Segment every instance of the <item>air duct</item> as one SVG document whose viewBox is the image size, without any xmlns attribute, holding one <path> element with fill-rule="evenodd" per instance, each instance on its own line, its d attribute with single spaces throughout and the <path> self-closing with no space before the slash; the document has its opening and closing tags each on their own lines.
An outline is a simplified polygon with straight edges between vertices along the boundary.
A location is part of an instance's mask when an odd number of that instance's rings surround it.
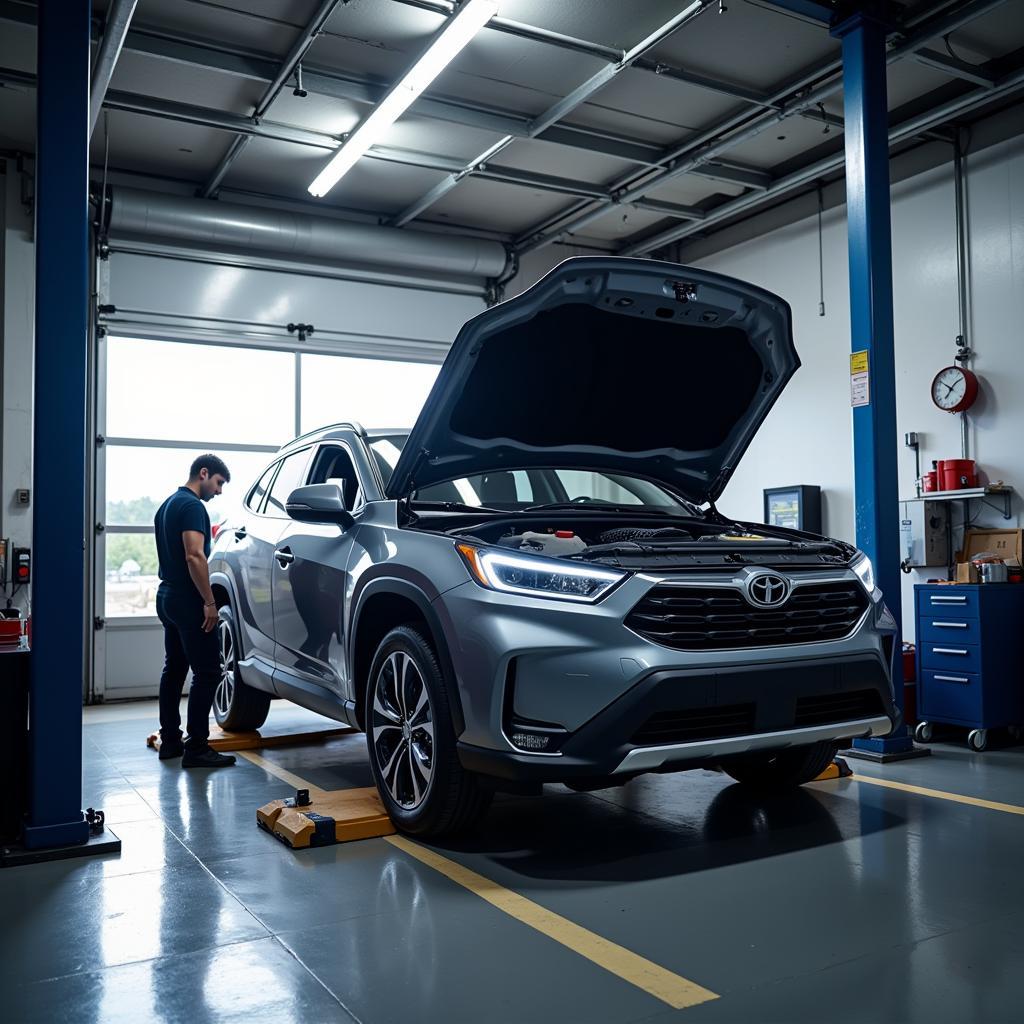
<svg viewBox="0 0 1024 1024">
<path fill-rule="evenodd" d="M 498 278 L 505 269 L 509 257 L 503 244 L 495 241 L 437 233 L 419 232 L 319 217 L 272 208 L 204 200 L 125 188 L 113 188 L 108 228 L 111 239 L 140 239 L 247 254 L 252 253 L 337 264 L 369 265 L 426 273 L 435 277 Z"/>
</svg>

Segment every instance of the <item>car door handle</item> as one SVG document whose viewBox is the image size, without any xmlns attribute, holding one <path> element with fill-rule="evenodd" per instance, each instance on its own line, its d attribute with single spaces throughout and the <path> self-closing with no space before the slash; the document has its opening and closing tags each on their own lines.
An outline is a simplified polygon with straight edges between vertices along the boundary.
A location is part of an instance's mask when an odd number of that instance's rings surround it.
<svg viewBox="0 0 1024 1024">
<path fill-rule="evenodd" d="M 295 561 L 295 557 L 287 546 L 286 548 L 275 550 L 274 554 L 280 565 L 284 568 L 288 565 Z"/>
<path fill-rule="evenodd" d="M 235 539 L 240 541 L 245 539 L 247 536 L 247 531 L 244 527 L 234 530 L 234 535 Z"/>
</svg>

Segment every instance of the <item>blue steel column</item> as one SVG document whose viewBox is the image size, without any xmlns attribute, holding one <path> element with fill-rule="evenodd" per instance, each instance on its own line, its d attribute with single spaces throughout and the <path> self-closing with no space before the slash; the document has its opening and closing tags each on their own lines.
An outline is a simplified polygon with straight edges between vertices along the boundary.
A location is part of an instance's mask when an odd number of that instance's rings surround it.
<svg viewBox="0 0 1024 1024">
<path fill-rule="evenodd" d="M 43 0 L 39 7 L 38 36 L 37 143 L 35 187 L 36 313 L 34 402 L 33 515 L 34 570 L 32 588 L 33 641 L 31 654 L 29 815 L 22 842 L 33 850 L 87 842 L 90 833 L 81 806 L 82 764 L 82 702 L 85 661 L 85 565 L 86 421 L 88 320 L 88 164 L 90 48 L 90 0 Z"/>
<path fill-rule="evenodd" d="M 886 26 L 862 11 L 836 26 L 832 32 L 842 40 L 848 235 L 852 351 L 869 351 L 869 404 L 853 408 L 854 480 L 856 543 L 872 560 L 877 580 L 898 627 L 902 627 L 898 510 L 897 448 L 886 63 Z M 884 739 L 855 741 L 854 747 L 879 754 L 897 754 L 914 749 L 906 729 L 902 726 L 896 735 Z M 903 684 L 899 634 L 894 661 L 894 689 L 897 706 L 903 710 Z"/>
</svg>

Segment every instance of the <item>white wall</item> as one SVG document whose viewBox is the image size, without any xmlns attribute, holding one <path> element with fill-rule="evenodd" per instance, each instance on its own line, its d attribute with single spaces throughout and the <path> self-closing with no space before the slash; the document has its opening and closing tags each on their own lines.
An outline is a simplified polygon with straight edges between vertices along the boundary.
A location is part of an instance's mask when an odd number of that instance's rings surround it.
<svg viewBox="0 0 1024 1024">
<path fill-rule="evenodd" d="M 721 509 L 731 516 L 761 521 L 763 487 L 803 483 L 823 487 L 826 533 L 854 540 L 849 362 L 850 341 L 845 206 L 824 215 L 824 236 L 826 317 L 818 316 L 818 246 L 816 217 L 808 218 L 696 261 L 697 265 L 749 280 L 781 295 L 793 306 L 795 341 L 803 364 L 747 453 L 721 501 Z M 977 142 L 966 160 L 973 323 L 968 336 L 978 355 L 972 366 L 982 380 L 982 393 L 971 414 L 970 456 L 977 459 L 985 481 L 1004 481 L 1024 491 L 1024 181 L 1024 136 L 982 148 Z M 918 431 L 922 439 L 922 461 L 960 457 L 960 419 L 938 411 L 930 401 L 929 386 L 935 371 L 952 362 L 958 328 L 953 172 L 951 162 L 894 184 L 892 215 L 900 496 L 914 495 L 913 454 L 901 444 L 904 431 Z M 904 577 L 904 626 L 907 639 L 913 639 L 912 585 L 942 569 Z M 1013 520 L 1007 524 L 996 512 L 977 507 L 979 525 L 1020 525 L 1021 500 L 1015 496 Z"/>
</svg>

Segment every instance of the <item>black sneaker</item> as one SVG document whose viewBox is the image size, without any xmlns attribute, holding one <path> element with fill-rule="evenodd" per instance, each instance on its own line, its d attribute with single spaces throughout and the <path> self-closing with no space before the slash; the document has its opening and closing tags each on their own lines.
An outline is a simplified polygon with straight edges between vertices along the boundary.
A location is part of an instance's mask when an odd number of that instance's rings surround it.
<svg viewBox="0 0 1024 1024">
<path fill-rule="evenodd" d="M 185 750 L 182 759 L 182 768 L 216 768 L 232 766 L 236 763 L 235 756 L 222 754 L 209 747 L 199 751 Z"/>
<path fill-rule="evenodd" d="M 182 757 L 184 753 L 184 747 L 182 741 L 161 741 L 158 752 L 158 756 L 160 760 L 168 760 Z"/>
</svg>

